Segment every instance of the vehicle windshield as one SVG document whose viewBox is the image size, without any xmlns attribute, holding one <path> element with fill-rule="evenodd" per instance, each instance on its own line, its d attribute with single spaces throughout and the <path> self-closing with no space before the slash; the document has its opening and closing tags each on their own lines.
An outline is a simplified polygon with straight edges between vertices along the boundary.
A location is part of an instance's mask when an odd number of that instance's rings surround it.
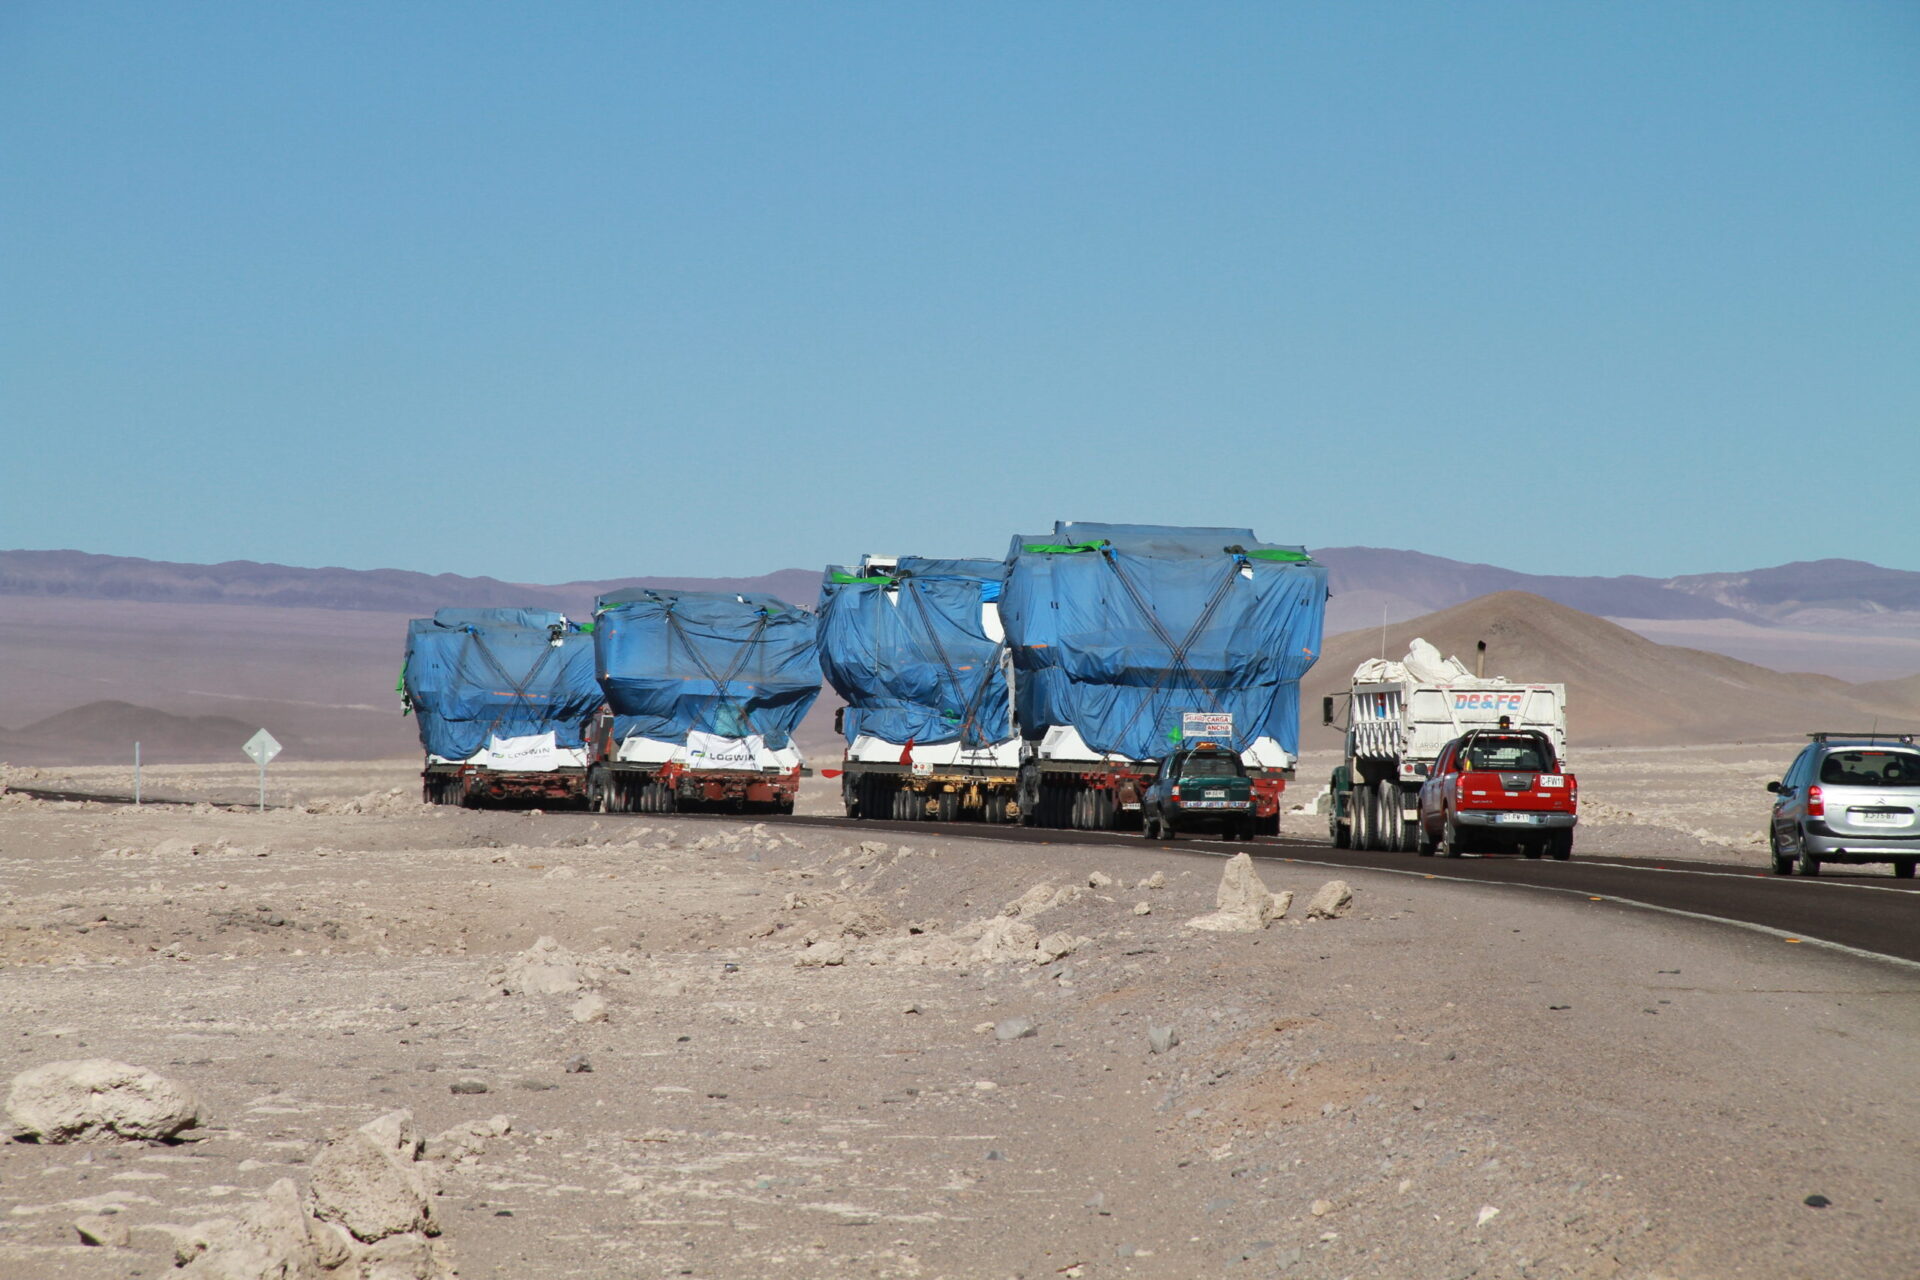
<svg viewBox="0 0 1920 1280">
<path fill-rule="evenodd" d="M 1181 777 L 1186 778 L 1222 778 L 1238 776 L 1240 772 L 1238 761 L 1229 755 L 1190 756 L 1181 767 Z"/>
<path fill-rule="evenodd" d="M 1529 738 L 1498 738 L 1480 737 L 1472 740 L 1463 750 L 1462 755 L 1467 768 L 1478 770 L 1502 770 L 1539 772 L 1551 769 L 1552 763 L 1537 740 Z"/>
<path fill-rule="evenodd" d="M 1830 752 L 1824 760 L 1820 772 L 1820 783 L 1832 786 L 1846 786 L 1920 788 L 1920 753 L 1883 750 L 1864 749 Z"/>
</svg>

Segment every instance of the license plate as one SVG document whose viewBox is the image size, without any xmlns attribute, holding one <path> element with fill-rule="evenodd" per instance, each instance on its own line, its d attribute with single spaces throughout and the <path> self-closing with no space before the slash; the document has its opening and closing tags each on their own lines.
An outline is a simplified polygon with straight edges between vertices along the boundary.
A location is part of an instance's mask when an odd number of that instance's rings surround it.
<svg viewBox="0 0 1920 1280">
<path fill-rule="evenodd" d="M 1201 800 L 1187 802 L 1181 807 L 1189 809 L 1212 809 L 1245 808 L 1249 802 L 1233 800 Z"/>
<path fill-rule="evenodd" d="M 1854 821 L 1862 825 L 1878 825 L 1889 826 L 1904 825 L 1909 815 L 1901 812 L 1884 812 L 1855 810 L 1851 815 Z"/>
<path fill-rule="evenodd" d="M 1205 798 L 1210 799 L 1222 799 L 1226 798 L 1226 792 L 1223 790 L 1208 790 L 1203 793 Z"/>
<path fill-rule="evenodd" d="M 1503 813 L 1496 816 L 1496 822 L 1503 824 L 1526 825 L 1532 825 L 1536 820 L 1534 815 L 1522 813 Z"/>
</svg>

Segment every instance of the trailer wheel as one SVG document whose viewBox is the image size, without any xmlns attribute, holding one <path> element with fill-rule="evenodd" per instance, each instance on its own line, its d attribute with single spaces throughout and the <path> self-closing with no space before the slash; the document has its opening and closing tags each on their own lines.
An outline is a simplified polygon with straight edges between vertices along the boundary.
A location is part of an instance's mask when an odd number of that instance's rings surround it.
<svg viewBox="0 0 1920 1280">
<path fill-rule="evenodd" d="M 1329 833 L 1332 845 L 1336 848 L 1349 848 L 1353 844 L 1351 824 L 1343 824 L 1340 819 L 1341 792 L 1335 789 L 1330 790 L 1328 816 Z M 1350 791 L 1348 803 L 1351 809 Z"/>
<path fill-rule="evenodd" d="M 1093 828 L 1097 830 L 1113 830 L 1117 807 L 1115 793 L 1110 791 L 1093 791 L 1091 804 L 1093 823 Z"/>
<path fill-rule="evenodd" d="M 1401 816 L 1399 789 L 1397 783 L 1390 778 L 1377 784 L 1375 793 L 1376 813 L 1379 847 L 1386 852 L 1404 852 L 1404 826 Z"/>
<path fill-rule="evenodd" d="M 946 822 L 953 822 L 957 820 L 960 809 L 960 797 L 956 792 L 946 791 L 938 795 L 937 816 L 939 821 Z"/>
<path fill-rule="evenodd" d="M 1427 833 L 1424 822 L 1417 822 L 1415 826 L 1416 852 L 1418 856 L 1427 857 L 1435 856 L 1438 841 Z"/>
<path fill-rule="evenodd" d="M 1372 788 L 1364 783 L 1356 782 L 1350 793 L 1350 820 L 1353 837 L 1353 848 L 1360 850 L 1371 850 L 1375 848 L 1375 831 L 1376 803 Z"/>
</svg>

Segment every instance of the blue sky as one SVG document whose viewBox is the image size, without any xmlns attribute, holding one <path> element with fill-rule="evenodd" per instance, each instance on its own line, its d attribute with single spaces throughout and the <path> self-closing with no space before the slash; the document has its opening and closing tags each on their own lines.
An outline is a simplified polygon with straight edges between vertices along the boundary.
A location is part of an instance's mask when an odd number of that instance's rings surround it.
<svg viewBox="0 0 1920 1280">
<path fill-rule="evenodd" d="M 1247 525 L 1269 541 L 1401 547 L 1537 572 L 1671 574 L 1843 555 L 1920 571 L 1920 539 L 1862 513 L 1912 513 L 1920 483 L 1920 7 L 1910 3 L 1020 4 L 110 4 L 24 0 L 0 8 L 0 546 L 476 573 L 526 581 L 806 568 L 873 550 L 989 555 L 1058 518 Z"/>
</svg>

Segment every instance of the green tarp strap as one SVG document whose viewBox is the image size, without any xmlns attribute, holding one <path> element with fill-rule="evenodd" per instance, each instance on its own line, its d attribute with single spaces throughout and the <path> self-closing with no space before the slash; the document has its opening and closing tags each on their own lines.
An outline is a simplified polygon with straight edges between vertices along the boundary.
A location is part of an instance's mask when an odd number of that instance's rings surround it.
<svg viewBox="0 0 1920 1280">
<path fill-rule="evenodd" d="M 1044 554 L 1069 554 L 1100 550 L 1109 545 L 1106 539 L 1078 544 L 1024 544 L 1023 549 L 1026 553 Z"/>
<path fill-rule="evenodd" d="M 888 577 L 869 577 L 846 574 L 836 571 L 829 576 L 830 583 L 837 585 L 892 585 L 896 580 Z"/>
<path fill-rule="evenodd" d="M 1280 549 L 1260 549 L 1246 552 L 1247 556 L 1252 559 L 1297 563 L 1309 562 L 1311 557 L 1303 552 Z"/>
</svg>

